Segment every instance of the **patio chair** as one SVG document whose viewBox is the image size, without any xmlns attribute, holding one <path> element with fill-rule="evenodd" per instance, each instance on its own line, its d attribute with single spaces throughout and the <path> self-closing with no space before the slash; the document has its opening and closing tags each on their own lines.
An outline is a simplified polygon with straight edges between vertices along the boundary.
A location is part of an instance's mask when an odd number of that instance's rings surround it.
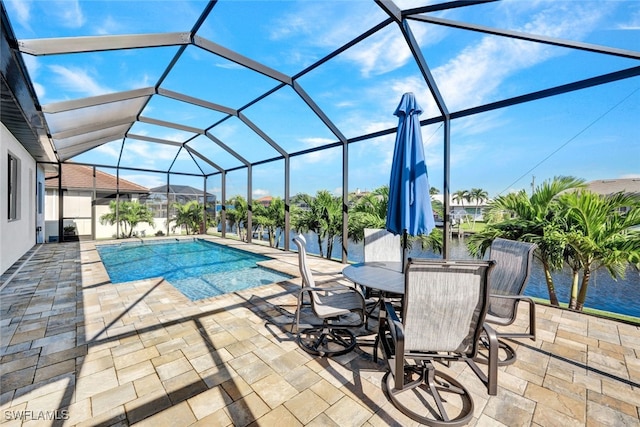
<svg viewBox="0 0 640 427">
<path fill-rule="evenodd" d="M 434 362 L 450 363 L 456 361 L 465 361 L 486 386 L 490 395 L 497 395 L 497 338 L 492 328 L 484 322 L 488 304 L 489 273 L 494 263 L 490 261 L 454 261 L 409 259 L 405 276 L 405 296 L 402 321 L 391 304 L 385 303 L 384 315 L 380 317 L 379 344 L 388 363 L 389 370 L 383 381 L 387 394 L 396 408 L 414 420 L 430 426 L 458 426 L 466 423 L 473 417 L 474 405 L 468 390 L 458 381 L 448 374 L 436 369 Z M 484 330 L 491 344 L 488 373 L 484 374 L 474 363 L 480 335 Z M 377 360 L 377 347 L 374 352 L 374 360 Z"/>
<path fill-rule="evenodd" d="M 401 235 L 396 235 L 384 229 L 378 229 L 364 228 L 364 262 L 381 261 L 402 262 Z"/>
<path fill-rule="evenodd" d="M 499 367 L 514 363 L 516 359 L 516 353 L 512 346 L 505 342 L 502 338 L 529 338 L 535 341 L 536 335 L 535 302 L 530 298 L 522 295 L 530 275 L 534 251 L 537 245 L 530 243 L 497 238 L 491 243 L 489 259 L 495 261 L 496 265 L 492 272 L 491 281 L 489 307 L 485 322 L 500 326 L 508 326 L 515 322 L 517 315 L 519 302 L 524 302 L 528 304 L 529 320 L 528 332 L 519 333 L 511 332 L 497 332 L 500 346 Z M 475 361 L 483 363 L 486 361 L 482 352 Z M 484 344 L 484 338 L 481 339 Z"/>
<path fill-rule="evenodd" d="M 298 248 L 299 267 L 302 279 L 302 287 L 298 295 L 295 323 L 298 343 L 307 352 L 322 356 L 335 356 L 346 353 L 354 349 L 356 344 L 356 337 L 350 329 L 361 327 L 364 323 L 365 304 L 363 295 L 355 288 L 337 284 L 320 287 L 316 286 L 312 273 L 307 263 L 305 236 L 299 235 L 292 239 Z M 314 316 L 322 320 L 322 324 L 300 329 L 300 316 L 305 295 L 309 296 L 310 303 Z M 358 320 L 354 321 L 356 315 Z"/>
<path fill-rule="evenodd" d="M 374 262 L 379 261 L 400 263 L 399 271 L 401 271 L 402 256 L 401 235 L 395 235 L 385 229 L 380 229 L 364 228 L 364 243 L 363 247 L 364 257 L 364 262 Z M 375 310 L 380 304 L 382 296 L 380 293 L 365 286 L 361 286 L 366 299 L 377 298 L 374 302 L 368 303 L 366 315 L 367 319 L 372 316 Z M 389 298 L 401 298 L 401 296 L 385 295 Z M 365 321 L 365 326 L 369 323 Z"/>
</svg>

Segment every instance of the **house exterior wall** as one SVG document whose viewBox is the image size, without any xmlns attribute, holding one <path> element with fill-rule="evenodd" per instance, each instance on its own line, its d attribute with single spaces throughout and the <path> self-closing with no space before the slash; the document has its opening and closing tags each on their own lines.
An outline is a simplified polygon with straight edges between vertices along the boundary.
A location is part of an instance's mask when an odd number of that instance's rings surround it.
<svg viewBox="0 0 640 427">
<path fill-rule="evenodd" d="M 63 226 L 74 225 L 76 229 L 76 234 L 82 236 L 92 236 L 92 199 L 93 191 L 71 190 L 63 190 L 64 200 L 64 217 Z M 50 188 L 46 190 L 45 235 L 45 241 L 59 241 L 58 232 L 58 190 Z M 116 237 L 116 225 L 100 224 L 100 217 L 110 212 L 108 203 L 97 204 L 95 206 L 95 239 L 110 239 Z M 154 218 L 155 228 L 145 223 L 139 224 L 134 230 L 138 235 L 153 236 L 159 230 L 166 234 L 166 219 Z M 138 195 L 133 195 L 131 200 L 138 201 Z M 177 230 L 178 235 L 180 230 Z"/>
<path fill-rule="evenodd" d="M 39 223 L 38 207 L 42 206 L 36 197 L 43 197 L 42 191 L 39 196 L 36 191 L 40 182 L 44 187 L 44 173 L 31 156 L 5 126 L 0 123 L 0 192 L 0 273 L 3 273 L 33 246 L 37 242 L 36 227 L 44 225 L 40 219 Z M 17 159 L 19 164 L 18 171 L 17 204 L 18 213 L 15 219 L 9 219 L 9 197 L 8 162 L 9 155 Z"/>
</svg>

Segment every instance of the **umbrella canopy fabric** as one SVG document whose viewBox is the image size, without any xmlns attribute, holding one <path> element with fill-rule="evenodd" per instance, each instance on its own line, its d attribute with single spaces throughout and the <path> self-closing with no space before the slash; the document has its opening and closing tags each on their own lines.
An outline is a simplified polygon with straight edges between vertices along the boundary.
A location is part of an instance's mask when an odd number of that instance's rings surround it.
<svg viewBox="0 0 640 427">
<path fill-rule="evenodd" d="M 429 190 L 430 188 L 424 154 L 419 117 L 422 112 L 421 108 L 418 104 L 413 93 L 404 93 L 399 105 L 394 114 L 400 118 L 396 137 L 394 153 L 390 176 L 389 195 L 386 229 L 395 234 L 406 234 L 414 236 L 422 234 L 428 235 L 435 226 Z"/>
</svg>

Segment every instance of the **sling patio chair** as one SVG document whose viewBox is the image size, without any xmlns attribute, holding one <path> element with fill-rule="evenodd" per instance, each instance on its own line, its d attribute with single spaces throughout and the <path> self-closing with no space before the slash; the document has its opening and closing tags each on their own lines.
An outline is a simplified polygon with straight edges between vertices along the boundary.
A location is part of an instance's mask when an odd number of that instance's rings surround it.
<svg viewBox="0 0 640 427">
<path fill-rule="evenodd" d="M 473 400 L 467 389 L 449 374 L 436 369 L 435 362 L 447 364 L 456 361 L 465 361 L 485 385 L 490 395 L 497 395 L 497 338 L 492 328 L 484 322 L 488 306 L 488 291 L 490 271 L 494 264 L 492 261 L 471 261 L 421 260 L 409 258 L 405 275 L 405 298 L 401 321 L 392 304 L 385 303 L 384 313 L 380 316 L 379 345 L 388 364 L 389 371 L 383 380 L 386 393 L 396 408 L 414 420 L 430 426 L 457 426 L 466 424 L 472 417 L 474 412 Z M 484 331 L 491 344 L 487 375 L 481 371 L 473 360 L 477 352 L 479 336 Z M 374 352 L 374 361 L 378 357 L 376 348 Z"/>
<path fill-rule="evenodd" d="M 322 356 L 335 356 L 347 353 L 356 347 L 356 339 L 354 334 L 350 329 L 361 327 L 364 323 L 365 304 L 363 295 L 358 289 L 344 285 L 336 284 L 321 287 L 317 286 L 307 262 L 306 249 L 306 240 L 303 235 L 298 235 L 293 240 L 298 248 L 299 269 L 302 279 L 302 287 L 298 295 L 295 323 L 298 343 L 307 352 Z M 300 317 L 305 295 L 308 295 L 314 316 L 322 320 L 321 324 L 310 325 L 311 327 L 300 329 Z"/>
<path fill-rule="evenodd" d="M 398 271 L 402 271 L 402 257 L 401 236 L 393 234 L 385 229 L 364 228 L 364 243 L 363 248 L 364 262 L 391 262 L 398 263 Z M 381 295 L 380 292 L 375 291 L 368 287 L 362 286 L 364 294 L 366 300 L 376 299 L 367 303 L 367 310 L 366 315 L 367 319 L 373 315 L 376 309 L 380 307 L 381 303 L 383 297 L 401 299 L 403 296 L 391 295 Z M 367 320 L 364 325 L 369 325 Z"/>
<path fill-rule="evenodd" d="M 491 281 L 489 305 L 486 322 L 502 327 L 508 326 L 514 323 L 517 317 L 519 303 L 524 302 L 528 304 L 529 324 L 527 332 L 505 332 L 497 331 L 500 349 L 499 366 L 511 365 L 516 359 L 516 353 L 513 347 L 501 338 L 529 338 L 535 341 L 536 333 L 535 302 L 530 298 L 522 295 L 530 275 L 534 252 L 537 245 L 530 243 L 497 238 L 491 243 L 489 258 L 497 263 L 491 274 Z M 485 363 L 487 359 L 482 351 L 476 358 L 476 362 Z M 480 339 L 485 343 L 484 337 Z"/>
</svg>

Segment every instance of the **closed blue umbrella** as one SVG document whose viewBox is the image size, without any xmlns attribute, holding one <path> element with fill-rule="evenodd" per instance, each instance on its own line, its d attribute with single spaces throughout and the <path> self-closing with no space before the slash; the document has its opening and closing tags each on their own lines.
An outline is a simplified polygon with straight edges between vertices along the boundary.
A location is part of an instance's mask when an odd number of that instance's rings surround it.
<svg viewBox="0 0 640 427">
<path fill-rule="evenodd" d="M 386 227 L 391 233 L 403 235 L 403 248 L 406 248 L 406 234 L 415 236 L 421 234 L 428 235 L 435 226 L 429 190 L 430 188 L 424 154 L 419 117 L 422 112 L 421 108 L 418 104 L 413 93 L 404 93 L 399 105 L 394 114 L 399 117 L 399 122 L 390 177 L 388 206 Z"/>
</svg>

